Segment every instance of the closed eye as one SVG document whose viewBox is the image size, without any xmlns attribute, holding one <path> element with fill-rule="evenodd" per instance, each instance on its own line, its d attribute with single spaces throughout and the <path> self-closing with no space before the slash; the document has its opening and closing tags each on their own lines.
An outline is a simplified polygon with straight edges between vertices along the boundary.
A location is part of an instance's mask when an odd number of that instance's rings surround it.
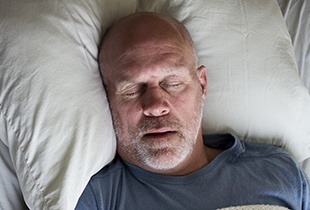
<svg viewBox="0 0 310 210">
<path fill-rule="evenodd" d="M 179 83 L 168 83 L 161 85 L 166 89 L 173 88 L 177 88 L 181 86 L 181 83 L 177 82 Z"/>
<path fill-rule="evenodd" d="M 126 98 L 133 98 L 138 96 L 144 91 L 145 87 L 146 86 L 142 84 L 138 84 L 136 85 L 130 86 L 125 89 L 121 94 L 122 95 Z"/>
<path fill-rule="evenodd" d="M 125 95 L 127 97 L 133 97 L 133 96 L 138 94 L 138 91 L 134 91 L 136 92 L 130 92 L 122 94 Z"/>
<path fill-rule="evenodd" d="M 172 84 L 168 84 L 168 86 L 173 87 L 177 87 L 181 86 L 181 83 L 170 83 Z"/>
<path fill-rule="evenodd" d="M 165 83 L 161 85 L 167 92 L 178 92 L 182 91 L 185 87 L 186 86 L 185 83 L 178 81 L 177 82 L 173 82 Z"/>
</svg>

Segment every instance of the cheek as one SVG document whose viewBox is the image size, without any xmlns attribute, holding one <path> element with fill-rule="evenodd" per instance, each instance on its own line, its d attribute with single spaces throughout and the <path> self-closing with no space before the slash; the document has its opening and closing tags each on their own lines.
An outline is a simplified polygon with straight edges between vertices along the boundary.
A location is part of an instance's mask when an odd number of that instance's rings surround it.
<svg viewBox="0 0 310 210">
<path fill-rule="evenodd" d="M 119 126 L 122 130 L 126 130 L 131 127 L 135 125 L 136 125 L 139 120 L 140 113 L 140 109 L 136 106 L 127 104 L 115 103 L 111 103 L 111 109 L 115 125 L 115 126 Z"/>
<path fill-rule="evenodd" d="M 202 104 L 203 100 L 203 96 L 201 90 L 195 89 L 191 89 L 176 97 L 172 103 L 173 103 L 176 110 L 179 110 L 179 113 L 182 115 L 186 114 L 191 115 L 191 113 L 195 112 L 197 108 L 198 107 Z"/>
</svg>

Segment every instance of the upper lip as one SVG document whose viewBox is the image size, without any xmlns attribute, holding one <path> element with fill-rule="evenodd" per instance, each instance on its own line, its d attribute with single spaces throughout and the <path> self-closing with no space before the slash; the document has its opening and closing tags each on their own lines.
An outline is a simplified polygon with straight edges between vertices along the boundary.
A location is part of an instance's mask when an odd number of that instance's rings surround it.
<svg viewBox="0 0 310 210">
<path fill-rule="evenodd" d="M 151 129 L 146 132 L 145 135 L 152 134 L 157 134 L 170 132 L 174 132 L 176 131 L 170 128 L 160 128 L 158 129 Z"/>
</svg>

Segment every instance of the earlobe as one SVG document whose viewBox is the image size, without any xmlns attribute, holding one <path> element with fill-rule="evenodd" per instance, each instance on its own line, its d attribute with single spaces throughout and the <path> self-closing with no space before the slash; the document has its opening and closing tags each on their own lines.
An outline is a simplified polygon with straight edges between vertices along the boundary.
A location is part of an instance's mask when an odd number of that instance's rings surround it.
<svg viewBox="0 0 310 210">
<path fill-rule="evenodd" d="M 198 77 L 202 90 L 203 97 L 206 97 L 207 89 L 207 71 L 205 66 L 202 65 L 197 69 L 198 73 Z"/>
</svg>

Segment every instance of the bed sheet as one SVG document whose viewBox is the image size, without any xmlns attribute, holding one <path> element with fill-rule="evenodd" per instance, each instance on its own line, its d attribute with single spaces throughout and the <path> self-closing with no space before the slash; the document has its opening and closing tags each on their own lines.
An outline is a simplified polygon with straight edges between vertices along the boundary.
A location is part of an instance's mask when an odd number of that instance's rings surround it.
<svg viewBox="0 0 310 210">
<path fill-rule="evenodd" d="M 295 54 L 300 76 L 304 83 L 310 94 L 310 0 L 277 0 L 281 9 L 286 24 L 290 35 L 291 36 Z"/>
<path fill-rule="evenodd" d="M 9 0 L 0 0 L 0 41 L 1 45 L 0 50 L 0 130 L 0 138 L 6 145 L 10 142 L 10 155 L 18 172 L 20 185 L 26 200 L 32 205 L 31 209 L 70 209 L 85 186 L 90 175 L 107 163 L 114 153 L 114 134 L 107 102 L 102 93 L 102 83 L 97 68 L 97 45 L 100 39 L 98 32 L 106 28 L 115 19 L 135 11 L 137 6 L 152 10 L 161 9 L 171 13 L 188 25 L 202 44 L 206 40 L 200 38 L 210 33 L 209 27 L 222 31 L 217 22 L 221 21 L 224 31 L 232 29 L 237 41 L 228 40 L 226 47 L 240 49 L 239 43 L 250 30 L 242 30 L 246 25 L 246 15 L 235 19 L 227 17 L 229 13 L 223 11 L 231 6 L 239 10 L 238 3 L 245 3 L 251 12 L 257 5 L 262 9 L 254 17 L 248 20 L 252 27 L 274 28 L 273 24 L 280 20 L 272 18 L 276 3 L 270 0 L 236 1 L 201 0 L 181 1 L 154 0 L 150 1 L 125 0 L 89 1 L 77 0 L 73 2 L 33 0 L 29 1 Z M 258 128 L 274 131 L 265 139 L 276 140 L 275 134 L 286 137 L 288 144 L 298 138 L 300 144 L 293 148 L 302 151 L 308 148 L 308 128 L 310 116 L 309 108 L 310 102 L 304 93 L 308 94 L 306 90 L 300 92 L 300 77 L 291 77 L 291 72 L 288 67 L 282 75 L 271 74 L 273 69 L 262 68 L 263 73 L 258 75 L 269 76 L 268 89 L 274 91 L 257 93 L 262 87 L 256 88 L 258 79 L 252 75 L 253 94 L 244 95 L 252 100 L 241 98 L 242 104 L 258 105 L 262 100 L 258 97 L 280 91 L 277 100 L 266 100 L 265 106 L 268 114 L 258 114 L 257 109 L 247 109 L 254 110 L 252 117 L 243 117 L 250 122 L 268 122 L 268 124 L 262 123 L 258 126 L 241 126 L 245 131 L 243 136 L 249 137 L 251 132 Z M 278 0 L 293 40 L 300 72 L 305 84 L 310 90 L 309 56 L 307 65 L 299 62 L 308 60 L 298 57 L 300 52 L 304 57 L 309 50 L 309 39 L 306 35 L 309 28 L 309 2 L 293 0 Z M 239 80 L 248 77 L 244 68 L 234 68 L 239 71 L 225 76 L 234 78 L 236 86 L 226 89 L 235 93 L 241 88 Z M 225 98 L 223 92 L 214 93 L 214 97 L 222 100 L 213 100 L 214 114 L 219 114 L 219 105 L 231 103 L 219 103 Z M 226 65 L 217 61 L 223 53 L 216 53 L 216 59 L 204 56 L 209 64 L 213 61 L 214 70 Z M 238 113 L 235 108 L 228 123 L 235 126 L 235 121 L 240 121 L 240 112 L 245 111 L 238 105 Z M 208 1 L 208 7 L 217 10 L 208 19 L 204 18 L 208 12 L 198 9 Z M 191 17 L 200 22 L 207 20 L 206 26 L 196 30 L 190 23 Z M 206 43 L 211 44 L 213 50 L 224 49 L 226 54 L 226 48 L 220 48 L 209 38 Z M 231 55 L 230 61 L 236 66 L 239 60 L 237 55 Z M 305 169 L 310 173 L 310 157 L 307 162 L 303 161 Z M 280 32 L 282 38 L 281 47 L 290 38 Z M 206 49 L 206 54 L 210 54 L 209 48 L 199 43 L 199 49 Z M 220 79 L 212 87 L 224 87 Z M 220 119 L 215 117 L 205 123 L 216 126 L 213 119 Z M 17 203 L 19 198 L 11 196 L 12 202 Z M 271 120 L 261 120 L 270 116 L 278 116 Z M 280 75 L 287 76 L 289 80 L 280 80 Z M 279 57 L 280 52 L 276 51 L 271 57 Z M 10 194 L 2 188 L 2 192 L 9 198 Z M 272 125 L 272 120 L 276 120 L 278 128 Z M 220 38 L 225 39 L 226 33 L 220 33 Z M 217 77 L 221 71 L 216 71 L 212 74 Z M 282 106 L 273 106 L 280 101 Z M 264 37 L 274 37 L 268 33 Z M 225 92 L 230 98 L 234 95 Z M 4 208 L 0 209 L 22 209 L 20 208 Z M 105 144 L 101 144 L 103 135 Z M 265 80 L 261 79 L 262 83 L 266 85 Z M 293 83 L 298 83 L 295 89 Z M 259 44 L 254 46 L 261 49 Z M 235 14 L 235 10 L 228 10 Z M 239 28 L 243 32 L 238 34 Z M 9 183 L 7 178 L 4 184 Z M 213 35 L 214 40 L 218 35 Z"/>
</svg>

